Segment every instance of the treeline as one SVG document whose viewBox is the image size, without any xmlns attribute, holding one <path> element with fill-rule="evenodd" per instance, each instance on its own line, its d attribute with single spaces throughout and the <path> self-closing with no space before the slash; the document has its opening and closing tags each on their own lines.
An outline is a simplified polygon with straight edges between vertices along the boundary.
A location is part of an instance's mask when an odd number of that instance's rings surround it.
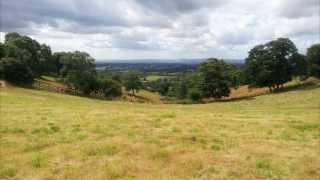
<svg viewBox="0 0 320 180">
<path fill-rule="evenodd" d="M 299 54 L 297 48 L 291 40 L 286 38 L 281 38 L 269 42 L 265 44 L 258 45 L 251 49 L 248 56 L 245 60 L 245 65 L 243 69 L 219 59 L 212 58 L 202 63 L 192 72 L 185 73 L 174 78 L 166 79 L 160 79 L 156 81 L 149 82 L 143 81 L 142 73 L 130 71 L 120 75 L 111 74 L 103 77 L 98 76 L 95 67 L 95 61 L 87 52 L 60 52 L 52 53 L 50 47 L 45 44 L 41 44 L 29 37 L 21 35 L 17 33 L 8 33 L 5 37 L 5 42 L 0 44 L 0 78 L 16 84 L 31 84 L 35 78 L 39 78 L 42 75 L 48 75 L 56 77 L 68 86 L 77 90 L 82 94 L 87 95 L 110 97 L 122 96 L 122 86 L 133 95 L 142 88 L 157 92 L 163 96 L 175 99 L 189 99 L 193 101 L 198 101 L 204 98 L 214 98 L 218 99 L 229 96 L 231 88 L 236 88 L 241 85 L 247 84 L 254 87 L 267 87 L 272 91 L 279 89 L 287 82 L 296 77 L 304 79 L 310 76 L 320 77 L 320 44 L 315 44 L 308 48 L 306 55 Z"/>
<path fill-rule="evenodd" d="M 241 69 L 233 65 L 227 64 L 222 60 L 214 59 L 209 59 L 205 62 L 199 65 L 195 71 L 176 78 L 166 78 L 151 82 L 145 83 L 148 90 L 155 91 L 164 96 L 177 99 L 189 99 L 197 102 L 203 98 L 215 98 L 217 99 L 229 96 L 231 88 L 236 88 L 240 85 L 248 85 L 252 87 L 268 87 L 270 91 L 278 90 L 282 87 L 284 83 L 290 81 L 294 78 L 299 78 L 303 80 L 310 76 L 320 77 L 320 44 L 315 44 L 308 48 L 307 55 L 299 54 L 297 48 L 291 40 L 286 38 L 281 38 L 264 44 L 258 45 L 251 49 L 248 56 L 245 60 L 245 66 Z"/>
<path fill-rule="evenodd" d="M 146 87 L 150 89 L 149 90 L 158 92 L 160 95 L 180 99 L 190 99 L 194 101 L 209 97 L 220 98 L 229 95 L 231 87 L 237 88 L 241 83 L 241 70 L 234 65 L 226 63 L 222 60 L 212 58 L 200 64 L 194 72 L 184 74 L 179 76 L 175 78 L 166 78 L 146 83 Z"/>
<path fill-rule="evenodd" d="M 97 77 L 97 73 L 95 69 L 95 61 L 88 53 L 79 51 L 71 52 L 60 52 L 52 53 L 51 49 L 48 45 L 39 43 L 35 40 L 27 36 L 23 36 L 17 33 L 6 33 L 4 43 L 0 43 L 0 78 L 19 85 L 31 85 L 35 78 L 39 78 L 43 75 L 48 75 L 56 77 L 70 88 L 72 88 L 80 92 L 80 94 L 110 97 L 120 96 L 122 93 L 122 87 L 119 82 L 111 78 L 102 80 Z"/>
</svg>

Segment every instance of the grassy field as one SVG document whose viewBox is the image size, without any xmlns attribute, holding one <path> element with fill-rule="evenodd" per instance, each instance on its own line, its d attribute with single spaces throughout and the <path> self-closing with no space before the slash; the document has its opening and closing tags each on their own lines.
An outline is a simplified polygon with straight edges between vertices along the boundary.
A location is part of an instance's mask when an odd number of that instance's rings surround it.
<svg viewBox="0 0 320 180">
<path fill-rule="evenodd" d="M 174 76 L 170 76 L 156 75 L 149 75 L 146 77 L 147 81 L 155 81 L 161 79 L 169 79 L 173 77 Z"/>
<path fill-rule="evenodd" d="M 209 104 L 183 105 L 135 103 L 116 101 L 104 101 L 41 91 L 10 87 L 0 89 L 0 179 L 143 179 L 275 179 L 320 179 L 320 89 L 319 85 L 307 86 L 285 92 L 265 95 L 227 102 L 217 102 Z"/>
</svg>

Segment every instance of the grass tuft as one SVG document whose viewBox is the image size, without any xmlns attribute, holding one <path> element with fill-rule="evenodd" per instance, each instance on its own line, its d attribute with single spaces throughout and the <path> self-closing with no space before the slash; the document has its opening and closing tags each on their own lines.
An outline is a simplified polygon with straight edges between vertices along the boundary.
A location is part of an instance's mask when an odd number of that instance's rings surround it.
<svg viewBox="0 0 320 180">
<path fill-rule="evenodd" d="M 5 178 L 14 177 L 17 173 L 17 169 L 12 167 L 5 167 L 1 169 L 0 170 L 0 178 Z"/>
<path fill-rule="evenodd" d="M 47 166 L 48 162 L 48 160 L 47 156 L 43 154 L 37 153 L 38 154 L 34 154 L 31 160 L 31 166 L 34 168 L 41 168 Z"/>
<path fill-rule="evenodd" d="M 85 148 L 83 151 L 83 153 L 87 156 L 102 156 L 106 155 L 110 156 L 115 154 L 120 151 L 119 150 L 116 146 L 112 145 L 105 145 L 101 147 L 93 147 Z"/>
<path fill-rule="evenodd" d="M 211 147 L 211 149 L 215 151 L 219 151 L 221 148 L 219 147 L 221 146 L 217 144 L 213 144 Z"/>
</svg>

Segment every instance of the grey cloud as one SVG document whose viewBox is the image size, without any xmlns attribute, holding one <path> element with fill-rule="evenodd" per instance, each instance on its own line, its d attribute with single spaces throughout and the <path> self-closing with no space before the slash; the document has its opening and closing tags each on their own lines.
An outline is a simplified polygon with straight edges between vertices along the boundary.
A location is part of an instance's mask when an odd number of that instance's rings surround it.
<svg viewBox="0 0 320 180">
<path fill-rule="evenodd" d="M 99 9 L 99 5 L 93 2 L 90 2 L 90 6 L 87 5 L 88 1 L 81 0 L 75 1 L 65 1 L 43 0 L 39 1 L 35 0 L 2 0 L 1 3 L 2 13 L 1 11 L 2 20 L 1 25 L 3 31 L 7 31 L 16 28 L 25 28 L 31 23 L 38 24 L 44 24 L 56 27 L 60 24 L 56 23 L 61 20 L 83 26 L 82 28 L 85 28 L 85 26 L 125 26 L 129 24 L 121 14 L 121 10 L 114 7 L 110 7 L 106 6 L 107 9 Z"/>
<path fill-rule="evenodd" d="M 217 39 L 220 44 L 233 45 L 241 45 L 249 43 L 254 37 L 253 34 L 248 33 L 250 32 L 243 31 L 241 32 L 237 32 L 227 33 Z"/>
<path fill-rule="evenodd" d="M 235 51 L 239 54 L 247 52 L 247 45 L 272 38 L 276 35 L 287 36 L 294 38 L 300 37 L 301 41 L 310 41 L 310 36 L 319 33 L 319 0 L 272 0 L 266 1 L 258 0 L 137 0 L 33 0 L 0 0 L 0 24 L 2 32 L 16 31 L 42 38 L 46 38 L 58 44 L 64 40 L 70 40 L 69 36 L 73 36 L 85 44 L 84 48 L 89 47 L 100 49 L 119 49 L 120 54 L 126 50 L 144 50 L 152 52 L 165 50 L 167 54 L 178 52 L 184 55 L 199 50 L 207 53 L 216 52 L 219 47 L 230 47 L 234 45 L 238 47 Z M 220 48 L 219 53 L 228 55 L 229 51 Z M 258 8 L 262 1 L 265 8 L 261 12 Z M 97 37 L 91 41 L 91 37 Z"/>
<path fill-rule="evenodd" d="M 280 8 L 279 15 L 284 17 L 293 19 L 297 18 L 314 16 L 316 15 L 320 16 L 320 1 L 318 0 L 288 0 L 286 1 L 282 1 L 281 5 L 280 3 Z"/>
<path fill-rule="evenodd" d="M 137 41 L 129 39 L 115 39 L 111 40 L 111 47 L 113 48 L 122 49 L 139 50 L 146 50 L 150 51 L 155 50 L 159 50 L 163 49 L 156 43 L 149 42 L 143 41 Z"/>
<path fill-rule="evenodd" d="M 166 15 L 179 15 L 185 13 L 190 13 L 190 12 L 205 8 L 215 9 L 215 8 L 220 6 L 225 3 L 226 3 L 226 0 L 174 0 L 160 0 L 162 1 L 156 0 L 135 0 L 137 3 L 149 10 L 158 12 L 159 13 Z"/>
</svg>

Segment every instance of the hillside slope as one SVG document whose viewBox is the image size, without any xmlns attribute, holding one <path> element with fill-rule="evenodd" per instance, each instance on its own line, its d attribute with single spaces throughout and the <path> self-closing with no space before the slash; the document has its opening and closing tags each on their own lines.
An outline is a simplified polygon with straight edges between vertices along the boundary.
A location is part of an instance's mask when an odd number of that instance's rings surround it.
<svg viewBox="0 0 320 180">
<path fill-rule="evenodd" d="M 259 179 L 263 178 L 284 179 L 318 179 L 320 175 L 320 85 L 303 87 L 292 91 L 249 98 L 237 101 L 195 105 L 149 104 L 97 100 L 47 92 L 12 87 L 0 89 L 0 123 L 0 178 L 33 179 L 37 178 L 44 179 Z"/>
</svg>

